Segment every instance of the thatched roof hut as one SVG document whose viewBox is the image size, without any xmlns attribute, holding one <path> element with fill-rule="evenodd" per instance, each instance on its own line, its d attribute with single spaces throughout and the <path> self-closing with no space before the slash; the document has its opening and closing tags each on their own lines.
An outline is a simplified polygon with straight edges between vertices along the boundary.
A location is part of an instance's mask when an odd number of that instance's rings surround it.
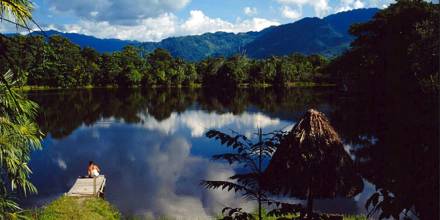
<svg viewBox="0 0 440 220">
<path fill-rule="evenodd" d="M 362 191 L 363 187 L 363 182 L 360 176 L 355 171 L 353 162 L 349 155 L 344 149 L 341 139 L 324 114 L 311 108 L 299 121 L 281 142 L 273 156 L 264 174 L 265 180 L 264 187 L 275 194 L 280 194 L 289 195 L 301 199 L 325 198 L 344 197 L 353 197 Z"/>
</svg>

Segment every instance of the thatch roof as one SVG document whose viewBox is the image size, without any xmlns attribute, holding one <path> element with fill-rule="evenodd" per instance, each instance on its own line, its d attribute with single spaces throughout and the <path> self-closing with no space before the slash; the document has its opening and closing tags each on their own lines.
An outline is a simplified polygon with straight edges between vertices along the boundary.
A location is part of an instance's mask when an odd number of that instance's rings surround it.
<svg viewBox="0 0 440 220">
<path fill-rule="evenodd" d="M 324 114 L 311 108 L 299 121 L 281 142 L 264 174 L 265 180 L 264 187 L 270 191 L 277 194 L 285 194 L 302 199 L 306 199 L 310 183 L 311 183 L 313 194 L 315 198 L 332 198 L 337 196 L 348 197 L 352 197 L 362 191 L 363 187 L 363 183 L 361 177 L 354 171 L 354 164 L 348 153 L 344 149 L 341 139 Z"/>
</svg>

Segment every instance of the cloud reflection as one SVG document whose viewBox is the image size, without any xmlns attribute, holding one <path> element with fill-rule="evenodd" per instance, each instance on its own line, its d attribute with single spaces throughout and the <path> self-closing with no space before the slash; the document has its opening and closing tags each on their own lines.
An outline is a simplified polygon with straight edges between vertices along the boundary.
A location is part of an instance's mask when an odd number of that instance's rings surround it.
<svg viewBox="0 0 440 220">
<path fill-rule="evenodd" d="M 288 126 L 285 130 L 290 130 L 292 122 L 283 121 L 277 118 L 272 118 L 261 113 L 246 112 L 240 115 L 212 113 L 199 110 L 188 110 L 182 113 L 172 113 L 170 117 L 164 120 L 160 121 L 145 113 L 140 116 L 142 123 L 132 124 L 112 118 L 106 118 L 90 126 L 83 125 L 65 138 L 56 140 L 49 136 L 45 137 L 43 150 L 34 152 L 30 164 L 33 171 L 32 180 L 39 190 L 39 194 L 26 201 L 28 206 L 41 206 L 43 202 L 49 202 L 68 190 L 79 175 L 85 175 L 88 161 L 93 160 L 101 166 L 102 172 L 108 179 L 105 195 L 106 199 L 112 203 L 125 214 L 153 218 L 161 216 L 183 219 L 206 219 L 221 212 L 222 208 L 226 206 L 245 208 L 249 212 L 255 207 L 255 203 L 248 203 L 236 197 L 234 193 L 217 190 L 204 190 L 200 185 L 200 180 L 204 179 L 215 180 L 224 180 L 234 174 L 234 169 L 225 164 L 209 160 L 210 156 L 226 149 L 218 146 L 218 143 L 200 137 L 209 129 L 232 129 L 242 133 L 254 132 L 256 127 L 261 127 L 268 131 Z M 347 200 L 346 204 L 341 209 L 351 212 L 356 213 L 356 204 L 351 200 Z M 326 203 L 321 206 L 330 207 Z M 332 206 L 335 202 L 328 201 Z M 365 200 L 362 196 L 359 200 Z M 317 201 L 318 207 L 321 202 Z"/>
<path fill-rule="evenodd" d="M 224 164 L 211 161 L 206 158 L 191 155 L 192 144 L 176 130 L 173 135 L 167 135 L 160 131 L 148 130 L 142 127 L 115 122 L 111 126 L 99 127 L 82 127 L 66 138 L 55 142 L 48 140 L 42 152 L 33 155 L 31 165 L 34 171 L 33 180 L 41 192 L 34 200 L 54 199 L 54 194 L 58 195 L 68 190 L 77 176 L 85 174 L 85 170 L 88 160 L 94 160 L 101 166 L 103 173 L 108 179 L 105 196 L 113 204 L 125 213 L 146 217 L 156 217 L 160 216 L 175 217 L 182 217 L 186 219 L 205 219 L 220 212 L 225 205 L 238 206 L 243 202 L 232 193 L 203 190 L 199 183 L 201 179 L 223 179 L 234 174 L 232 168 Z M 51 176 L 58 181 L 49 186 L 45 176 Z M 45 158 L 56 158 L 49 161 Z M 99 134 L 99 138 L 95 137 Z"/>
<path fill-rule="evenodd" d="M 208 130 L 212 129 L 229 128 L 242 133 L 248 133 L 253 131 L 258 127 L 264 128 L 270 126 L 275 126 L 280 124 L 280 119 L 277 118 L 273 119 L 261 113 L 250 113 L 246 112 L 240 115 L 235 115 L 231 113 L 217 114 L 219 113 L 208 113 L 204 111 L 199 110 L 195 111 L 186 111 L 183 113 L 172 113 L 170 117 L 164 120 L 160 121 L 149 115 L 142 114 L 138 116 L 143 120 L 143 127 L 153 130 L 157 130 L 167 134 L 174 134 L 178 129 L 186 128 L 190 130 L 192 137 L 202 137 Z"/>
</svg>

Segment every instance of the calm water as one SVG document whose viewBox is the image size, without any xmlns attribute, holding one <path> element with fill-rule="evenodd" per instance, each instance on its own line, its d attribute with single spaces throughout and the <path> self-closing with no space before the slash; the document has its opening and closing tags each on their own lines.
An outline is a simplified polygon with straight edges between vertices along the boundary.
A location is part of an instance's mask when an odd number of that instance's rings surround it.
<svg viewBox="0 0 440 220">
<path fill-rule="evenodd" d="M 105 194 L 105 198 L 127 215 L 184 217 L 190 219 L 196 217 L 206 218 L 219 212 L 224 206 L 245 207 L 252 209 L 253 205 L 235 197 L 233 193 L 203 190 L 199 184 L 201 179 L 225 179 L 238 171 L 224 163 L 211 161 L 210 156 L 228 150 L 203 135 L 210 129 L 228 131 L 232 130 L 252 136 L 258 126 L 267 132 L 274 130 L 289 129 L 302 115 L 309 108 L 315 108 L 326 113 L 337 129 L 343 131 L 341 135 L 347 143 L 345 150 L 349 151 L 360 146 L 352 141 L 354 136 L 374 142 L 375 137 L 352 129 L 340 121 L 351 121 L 342 117 L 340 113 L 345 99 L 335 91 L 328 89 L 251 90 L 219 91 L 175 89 L 139 90 L 124 91 L 104 90 L 74 90 L 33 92 L 28 95 L 40 104 L 42 114 L 37 121 L 46 135 L 43 142 L 43 150 L 32 153 L 31 166 L 33 171 L 32 180 L 39 190 L 39 194 L 31 197 L 24 201 L 25 206 L 40 206 L 60 196 L 71 187 L 76 177 L 86 174 L 87 161 L 92 160 L 99 164 L 108 181 Z M 374 190 L 374 186 L 365 180 L 364 192 L 352 199 L 335 199 L 316 202 L 316 208 L 323 211 L 354 214 L 365 213 L 364 206 L 365 201 Z"/>
</svg>

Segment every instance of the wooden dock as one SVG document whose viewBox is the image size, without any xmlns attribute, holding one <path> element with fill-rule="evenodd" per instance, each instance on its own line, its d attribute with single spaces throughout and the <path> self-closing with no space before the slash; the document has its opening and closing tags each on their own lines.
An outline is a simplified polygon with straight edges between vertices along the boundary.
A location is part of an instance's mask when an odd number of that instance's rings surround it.
<svg viewBox="0 0 440 220">
<path fill-rule="evenodd" d="M 68 196 L 84 197 L 91 196 L 102 196 L 104 192 L 104 188 L 106 183 L 106 179 L 104 175 L 100 175 L 100 176 L 92 178 L 78 178 L 75 182 L 73 186 L 71 188 L 66 194 Z"/>
</svg>

